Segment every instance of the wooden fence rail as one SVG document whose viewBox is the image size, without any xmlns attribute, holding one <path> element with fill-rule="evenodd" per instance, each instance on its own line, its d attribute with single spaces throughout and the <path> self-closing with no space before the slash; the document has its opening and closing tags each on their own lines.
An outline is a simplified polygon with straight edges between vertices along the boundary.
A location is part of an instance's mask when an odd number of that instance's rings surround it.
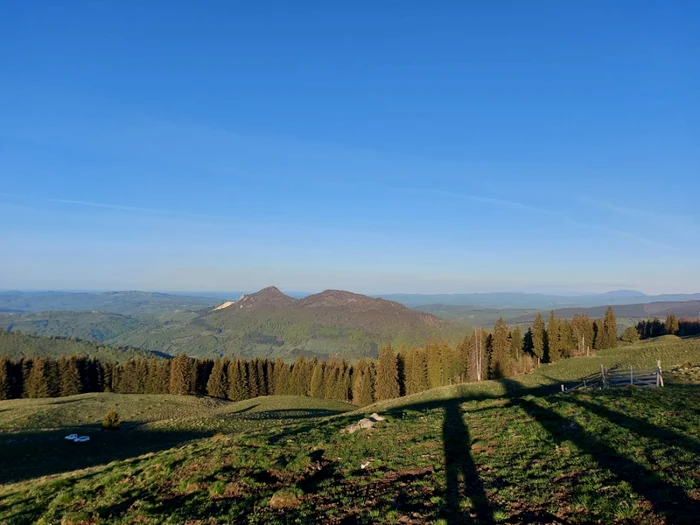
<svg viewBox="0 0 700 525">
<path fill-rule="evenodd" d="M 650 368 L 644 369 L 635 369 L 631 367 L 627 369 L 618 368 L 614 369 L 606 369 L 602 364 L 600 372 L 581 379 L 579 383 L 573 386 L 567 387 L 562 383 L 561 388 L 562 392 L 569 392 L 580 389 L 604 389 L 608 388 L 630 386 L 646 388 L 649 387 L 663 387 L 664 384 L 660 361 L 657 361 L 657 365 L 655 369 Z"/>
</svg>

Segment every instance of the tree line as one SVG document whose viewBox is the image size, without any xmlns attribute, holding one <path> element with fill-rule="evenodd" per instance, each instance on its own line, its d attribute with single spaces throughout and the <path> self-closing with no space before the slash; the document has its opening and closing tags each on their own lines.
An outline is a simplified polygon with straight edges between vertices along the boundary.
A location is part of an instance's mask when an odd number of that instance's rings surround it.
<svg viewBox="0 0 700 525">
<path fill-rule="evenodd" d="M 643 320 L 637 323 L 636 330 L 638 338 L 645 339 L 667 335 L 689 336 L 700 335 L 700 319 L 680 318 L 673 314 L 668 314 L 663 322 L 657 317 L 647 320 Z"/>
<path fill-rule="evenodd" d="M 381 400 L 399 397 L 446 385 L 521 375 L 530 371 L 541 362 L 552 362 L 584 352 L 588 346 L 598 349 L 615 347 L 617 340 L 616 319 L 611 308 L 603 320 L 592 320 L 585 315 L 576 316 L 571 320 L 558 319 L 552 311 L 546 321 L 540 313 L 524 334 L 519 326 L 509 328 L 501 317 L 491 333 L 478 328 L 453 347 L 445 341 L 432 340 L 419 348 L 401 347 L 397 352 L 390 346 L 382 347 L 376 360 L 362 359 L 352 365 L 341 359 L 319 360 L 299 356 L 291 365 L 282 360 L 230 358 L 198 359 L 180 355 L 170 360 L 137 357 L 118 364 L 84 356 L 64 356 L 57 359 L 45 358 L 0 359 L 0 399 L 67 396 L 87 392 L 113 392 L 117 393 L 203 395 L 236 401 L 267 395 L 303 395 L 349 402 L 362 406 Z"/>
</svg>

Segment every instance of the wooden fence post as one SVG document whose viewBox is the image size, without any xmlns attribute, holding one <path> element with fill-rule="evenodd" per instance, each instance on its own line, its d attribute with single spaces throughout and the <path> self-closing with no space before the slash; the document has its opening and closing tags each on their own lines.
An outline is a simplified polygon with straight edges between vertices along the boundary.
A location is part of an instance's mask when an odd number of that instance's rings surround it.
<svg viewBox="0 0 700 525">
<path fill-rule="evenodd" d="M 606 388 L 607 387 L 605 374 L 605 370 L 604 365 L 601 365 L 601 379 L 603 387 L 604 388 Z"/>
<path fill-rule="evenodd" d="M 657 386 L 664 387 L 664 383 L 662 373 L 660 361 L 659 359 L 657 362 Z"/>
<path fill-rule="evenodd" d="M 633 369 L 631 364 L 630 367 L 630 385 L 632 385 L 634 384 L 633 373 Z"/>
</svg>

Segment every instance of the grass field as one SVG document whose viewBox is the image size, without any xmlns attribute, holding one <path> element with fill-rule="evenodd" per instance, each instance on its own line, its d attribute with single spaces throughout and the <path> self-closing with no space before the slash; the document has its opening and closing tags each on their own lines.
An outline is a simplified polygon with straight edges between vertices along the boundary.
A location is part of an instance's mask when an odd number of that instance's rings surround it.
<svg viewBox="0 0 700 525">
<path fill-rule="evenodd" d="M 696 523 L 700 512 L 700 389 L 697 385 L 697 369 L 685 365 L 700 365 L 700 342 L 666 339 L 552 364 L 520 379 L 441 388 L 358 410 L 346 404 L 298 397 L 269 397 L 234 403 L 192 397 L 95 394 L 48 400 L 21 400 L 0 402 L 0 459 L 3 466 L 0 490 L 0 524 L 46 523 L 403 523 L 522 522 L 571 523 Z M 586 375 L 601 365 L 650 367 L 658 358 L 667 369 L 680 367 L 665 389 L 608 391 L 542 396 L 548 387 Z M 340 430 L 364 414 L 377 410 L 388 418 L 371 429 L 345 435 Z M 97 425 L 105 411 L 115 407 L 127 423 L 117 432 L 98 432 Z M 88 432 L 94 440 L 78 445 L 61 439 L 69 432 Z"/>
</svg>

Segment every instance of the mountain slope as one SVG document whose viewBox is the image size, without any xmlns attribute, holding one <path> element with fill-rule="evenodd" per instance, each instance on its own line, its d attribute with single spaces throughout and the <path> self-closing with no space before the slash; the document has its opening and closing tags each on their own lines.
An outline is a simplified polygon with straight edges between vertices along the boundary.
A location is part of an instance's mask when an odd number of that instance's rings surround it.
<svg viewBox="0 0 700 525">
<path fill-rule="evenodd" d="M 289 297 L 272 286 L 253 294 L 244 295 L 234 303 L 213 308 L 190 322 L 137 331 L 117 339 L 120 343 L 172 353 L 182 352 L 199 356 L 225 354 L 232 355 L 293 358 L 297 355 L 317 356 L 325 358 L 336 355 L 351 359 L 376 355 L 380 346 L 388 343 L 414 345 L 423 344 L 429 337 L 445 337 L 453 341 L 465 332 L 465 328 L 442 320 L 430 314 L 414 311 L 398 303 L 343 291 L 329 290 L 300 299 Z"/>
<path fill-rule="evenodd" d="M 45 337 L 15 332 L 7 332 L 0 329 L 0 356 L 6 356 L 15 360 L 24 357 L 50 357 L 55 358 L 65 355 L 86 355 L 90 357 L 94 357 L 106 362 L 124 362 L 131 358 L 142 357 L 150 358 L 158 356 L 150 352 L 134 348 L 122 348 L 102 345 L 89 341 L 51 337 Z"/>
<path fill-rule="evenodd" d="M 17 331 L 39 335 L 66 337 L 75 337 L 102 342 L 110 340 L 129 332 L 145 328 L 151 325 L 157 321 L 149 322 L 129 316 L 106 312 L 49 311 L 49 312 L 17 314 L 0 314 L 0 328 L 9 331 Z"/>
<path fill-rule="evenodd" d="M 14 312 L 19 313 L 66 310 L 75 311 L 101 311 L 124 314 L 147 313 L 155 313 L 172 310 L 189 310 L 210 307 L 217 303 L 217 299 L 211 298 L 184 296 L 161 293 L 134 291 L 94 293 L 50 292 L 0 292 L 0 312 Z"/>
</svg>

